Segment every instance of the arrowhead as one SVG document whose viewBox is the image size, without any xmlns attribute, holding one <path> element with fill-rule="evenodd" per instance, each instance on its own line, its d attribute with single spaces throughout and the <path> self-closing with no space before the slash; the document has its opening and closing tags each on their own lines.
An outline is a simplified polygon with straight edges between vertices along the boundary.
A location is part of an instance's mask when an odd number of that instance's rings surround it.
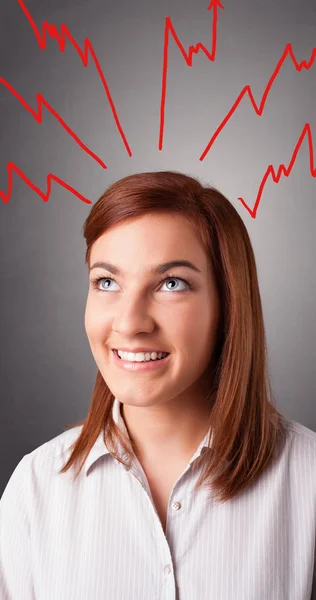
<svg viewBox="0 0 316 600">
<path fill-rule="evenodd" d="M 207 10 L 211 10 L 213 8 L 218 8 L 216 7 L 223 8 L 225 7 L 221 4 L 220 0 L 211 0 L 210 4 L 209 5 Z"/>
</svg>

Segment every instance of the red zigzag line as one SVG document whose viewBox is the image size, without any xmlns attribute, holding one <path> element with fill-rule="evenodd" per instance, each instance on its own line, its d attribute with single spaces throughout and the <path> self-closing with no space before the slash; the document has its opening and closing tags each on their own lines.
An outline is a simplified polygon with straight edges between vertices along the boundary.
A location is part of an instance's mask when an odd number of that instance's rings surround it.
<svg viewBox="0 0 316 600">
<path fill-rule="evenodd" d="M 212 50 L 211 54 L 200 42 L 195 47 L 190 45 L 188 54 L 187 55 L 176 33 L 170 17 L 166 18 L 164 42 L 164 50 L 162 76 L 162 91 L 161 96 L 160 119 L 159 150 L 162 150 L 163 140 L 168 63 L 168 54 L 169 32 L 170 31 L 188 66 L 192 67 L 192 61 L 193 53 L 197 53 L 201 49 L 211 61 L 215 62 L 216 56 L 217 34 L 217 8 L 225 8 L 221 5 L 220 0 L 212 0 L 207 10 L 214 9 L 213 16 L 213 31 Z M 267 85 L 259 105 L 255 101 L 250 84 L 245 86 L 224 119 L 216 130 L 202 154 L 199 161 L 203 160 L 228 122 L 235 112 L 244 96 L 248 94 L 253 107 L 258 116 L 262 116 L 269 93 L 284 63 L 289 55 L 297 71 L 304 69 L 309 70 L 315 61 L 316 53 L 316 48 L 313 49 L 311 56 L 308 62 L 304 60 L 300 62 L 297 61 L 293 51 L 292 44 L 287 44 Z M 251 216 L 255 218 L 267 178 L 271 175 L 274 181 L 278 183 L 282 174 L 288 177 L 293 167 L 298 152 L 305 136 L 307 133 L 310 156 L 310 171 L 312 176 L 315 177 L 312 133 L 309 124 L 306 124 L 296 146 L 291 160 L 287 170 L 284 164 L 279 165 L 277 175 L 272 165 L 269 165 L 260 185 L 255 205 L 252 211 L 242 198 L 238 198 L 248 211 Z"/>
<path fill-rule="evenodd" d="M 266 87 L 259 105 L 257 105 L 253 95 L 252 90 L 250 85 L 245 86 L 229 111 L 211 138 L 201 156 L 200 159 L 202 161 L 213 145 L 219 135 L 227 123 L 233 115 L 241 102 L 244 96 L 248 94 L 253 107 L 258 116 L 262 116 L 269 93 L 280 71 L 283 64 L 289 55 L 296 69 L 299 73 L 303 68 L 309 70 L 312 66 L 316 57 L 316 48 L 313 49 L 310 59 L 308 63 L 304 60 L 298 63 L 295 57 L 291 43 L 287 44 L 281 57 Z"/>
<path fill-rule="evenodd" d="M 168 55 L 169 31 L 170 31 L 188 66 L 192 67 L 193 54 L 197 54 L 201 50 L 204 52 L 208 59 L 214 62 L 216 57 L 217 39 L 217 28 L 218 8 L 224 8 L 219 0 L 211 0 L 207 10 L 213 9 L 212 42 L 212 49 L 211 54 L 200 41 L 194 46 L 190 46 L 187 54 L 176 33 L 170 17 L 166 17 L 164 40 L 163 60 L 162 79 L 162 87 L 160 109 L 160 128 L 158 149 L 162 151 L 164 130 L 165 109 L 167 81 L 168 63 Z"/>
<path fill-rule="evenodd" d="M 18 1 L 34 32 L 39 46 L 42 50 L 46 48 L 48 34 L 51 38 L 56 38 L 61 52 L 65 52 L 67 37 L 79 55 L 84 66 L 87 67 L 89 58 L 89 52 L 92 57 L 107 96 L 116 124 L 129 156 L 132 156 L 132 153 L 121 125 L 119 119 L 111 94 L 104 75 L 98 59 L 91 42 L 88 37 L 84 39 L 84 48 L 83 52 L 65 24 L 61 24 L 61 32 L 60 34 L 55 24 L 51 25 L 46 20 L 42 25 L 42 34 L 41 34 L 34 21 L 23 0 L 18 0 Z"/>
<path fill-rule="evenodd" d="M 61 179 L 50 172 L 47 176 L 47 191 L 48 192 L 44 193 L 28 179 L 25 175 L 12 161 L 7 164 L 8 176 L 8 191 L 6 195 L 1 189 L 0 191 L 0 195 L 6 204 L 9 202 L 12 190 L 13 176 L 13 171 L 15 171 L 26 184 L 38 195 L 42 198 L 43 202 L 48 202 L 50 196 L 51 190 L 51 185 L 52 181 L 56 181 L 60 185 L 72 193 L 81 200 L 87 204 L 92 204 L 92 201 L 86 198 L 82 195 L 76 190 L 70 186 Z"/>
<path fill-rule="evenodd" d="M 310 172 L 312 177 L 316 178 L 316 172 L 314 160 L 314 155 L 312 133 L 309 122 L 304 127 L 295 148 L 287 169 L 283 163 L 278 167 L 277 174 L 272 164 L 268 167 L 260 185 L 254 208 L 252 211 L 242 197 L 238 198 L 238 199 L 248 211 L 253 218 L 256 218 L 256 214 L 267 179 L 271 176 L 274 182 L 278 183 L 282 174 L 287 177 L 289 176 L 295 163 L 296 158 L 305 136 L 307 136 L 310 160 Z"/>
<path fill-rule="evenodd" d="M 42 124 L 42 106 L 45 106 L 48 111 L 57 119 L 62 126 L 67 132 L 85 152 L 91 156 L 95 160 L 99 163 L 101 167 L 106 169 L 107 167 L 103 161 L 85 145 L 69 126 L 65 122 L 61 117 L 52 107 L 45 99 L 40 93 L 36 94 L 37 104 L 37 112 L 29 105 L 27 103 L 19 93 L 4 79 L 0 77 L 0 81 L 20 102 L 24 107 L 33 117 L 37 122 L 37 123 Z"/>
<path fill-rule="evenodd" d="M 292 44 L 287 44 L 267 85 L 262 97 L 259 106 L 255 101 L 250 84 L 245 86 L 242 90 L 231 108 L 211 138 L 200 158 L 201 162 L 205 157 L 226 125 L 237 109 L 243 98 L 247 94 L 255 111 L 258 116 L 262 116 L 268 96 L 274 83 L 278 76 L 283 64 L 289 55 L 297 71 L 300 72 L 304 69 L 309 70 L 314 63 L 316 56 L 316 48 L 313 48 L 309 61 L 304 60 L 300 62 L 297 61 L 293 51 Z M 281 164 L 278 171 L 279 175 L 275 177 L 275 172 L 272 165 L 269 166 L 260 185 L 255 205 L 252 211 L 242 198 L 239 199 L 251 215 L 255 218 L 256 214 L 267 178 L 270 174 L 275 182 L 278 183 L 283 170 L 286 177 L 290 174 L 298 152 L 298 151 L 307 132 L 311 160 L 310 161 L 310 171 L 312 176 L 315 177 L 315 173 L 312 166 L 313 162 L 313 151 L 311 130 L 309 124 L 306 124 L 300 137 L 291 160 L 289 170 L 285 170 L 285 165 Z"/>
<path fill-rule="evenodd" d="M 90 40 L 86 38 L 84 44 L 84 51 L 82 51 L 68 29 L 63 23 L 61 26 L 61 33 L 60 35 L 55 25 L 50 25 L 47 21 L 42 24 L 42 37 L 31 15 L 22 0 L 18 1 L 34 32 L 40 49 L 45 49 L 47 41 L 47 34 L 52 38 L 56 38 L 61 52 L 65 51 L 67 37 L 78 53 L 85 67 L 88 65 L 89 51 L 93 59 L 110 104 L 115 121 L 129 155 L 132 156 L 132 154 L 119 120 L 107 83 L 96 55 Z M 41 197 L 44 202 L 48 202 L 51 191 L 51 184 L 54 180 L 84 202 L 91 204 L 91 201 L 86 198 L 77 191 L 52 173 L 47 174 L 47 190 L 46 194 L 44 193 L 28 179 L 24 173 L 12 162 L 7 163 L 8 177 L 8 190 L 7 195 L 0 189 L 0 196 L 6 204 L 9 202 L 12 192 L 13 172 L 16 172 L 27 185 Z M 1 78 L 0 82 L 8 88 L 11 92 L 34 117 L 38 123 L 42 123 L 42 104 L 46 107 L 80 146 L 87 153 L 99 163 L 103 168 L 107 168 L 104 162 L 87 147 L 66 124 L 61 117 L 41 95 L 37 94 L 38 110 L 37 114 L 14 89 L 8 82 Z"/>
</svg>

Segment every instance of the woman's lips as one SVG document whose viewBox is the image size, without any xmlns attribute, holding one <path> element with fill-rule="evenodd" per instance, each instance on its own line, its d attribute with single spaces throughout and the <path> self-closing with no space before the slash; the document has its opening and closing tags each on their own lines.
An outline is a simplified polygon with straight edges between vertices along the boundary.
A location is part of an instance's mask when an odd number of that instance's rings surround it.
<svg viewBox="0 0 316 600">
<path fill-rule="evenodd" d="M 164 358 L 142 362 L 136 361 L 126 361 L 120 358 L 116 349 L 112 350 L 114 357 L 115 363 L 122 368 L 126 370 L 133 371 L 155 370 L 166 365 L 170 356 L 169 352 L 165 358 Z"/>
</svg>

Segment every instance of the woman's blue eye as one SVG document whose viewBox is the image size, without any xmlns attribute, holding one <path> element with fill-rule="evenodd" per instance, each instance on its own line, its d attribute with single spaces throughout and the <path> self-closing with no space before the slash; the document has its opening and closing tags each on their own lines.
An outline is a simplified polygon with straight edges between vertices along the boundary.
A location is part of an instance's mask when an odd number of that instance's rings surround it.
<svg viewBox="0 0 316 600">
<path fill-rule="evenodd" d="M 108 285 L 105 289 L 100 287 L 99 284 L 102 281 L 108 281 L 116 283 L 115 279 L 114 279 L 110 277 L 99 277 L 91 281 L 95 290 L 102 292 L 106 292 L 110 289 Z M 173 280 L 177 280 L 183 283 L 185 287 L 184 288 L 184 289 L 180 289 L 180 291 L 184 291 L 186 289 L 190 289 L 192 287 L 190 283 L 184 279 L 179 277 L 171 276 L 170 276 L 166 278 L 159 284 L 161 285 L 168 282 Z M 173 285 L 173 288 L 167 288 L 171 291 L 178 291 L 178 286 L 175 290 Z"/>
<path fill-rule="evenodd" d="M 177 280 L 185 284 L 186 287 L 188 287 L 188 284 L 184 279 L 176 277 L 171 277 L 169 278 L 164 280 L 162 283 L 168 283 L 166 282 Z M 174 291 L 174 289 L 173 288 L 167 288 L 172 290 L 170 291 Z M 182 291 L 181 289 L 180 291 Z"/>
<path fill-rule="evenodd" d="M 109 286 L 108 285 L 106 289 L 100 289 L 99 284 L 99 282 L 104 281 L 115 281 L 110 278 L 98 278 L 96 281 L 97 285 L 96 286 L 99 291 L 105 291 L 107 290 Z"/>
</svg>

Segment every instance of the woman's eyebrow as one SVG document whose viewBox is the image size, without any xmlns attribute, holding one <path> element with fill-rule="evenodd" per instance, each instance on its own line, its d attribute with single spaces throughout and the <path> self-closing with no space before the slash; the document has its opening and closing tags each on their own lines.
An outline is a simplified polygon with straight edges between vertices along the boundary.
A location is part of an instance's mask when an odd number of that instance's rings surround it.
<svg viewBox="0 0 316 600">
<path fill-rule="evenodd" d="M 159 274 L 163 273 L 172 268 L 177 267 L 186 267 L 198 272 L 202 271 L 189 261 L 187 260 L 174 260 L 162 264 L 147 268 L 147 272 L 155 274 Z M 95 268 L 103 268 L 115 275 L 120 275 L 121 273 L 120 269 L 116 266 L 110 263 L 101 261 L 102 262 L 96 262 L 90 267 L 90 271 Z"/>
</svg>

